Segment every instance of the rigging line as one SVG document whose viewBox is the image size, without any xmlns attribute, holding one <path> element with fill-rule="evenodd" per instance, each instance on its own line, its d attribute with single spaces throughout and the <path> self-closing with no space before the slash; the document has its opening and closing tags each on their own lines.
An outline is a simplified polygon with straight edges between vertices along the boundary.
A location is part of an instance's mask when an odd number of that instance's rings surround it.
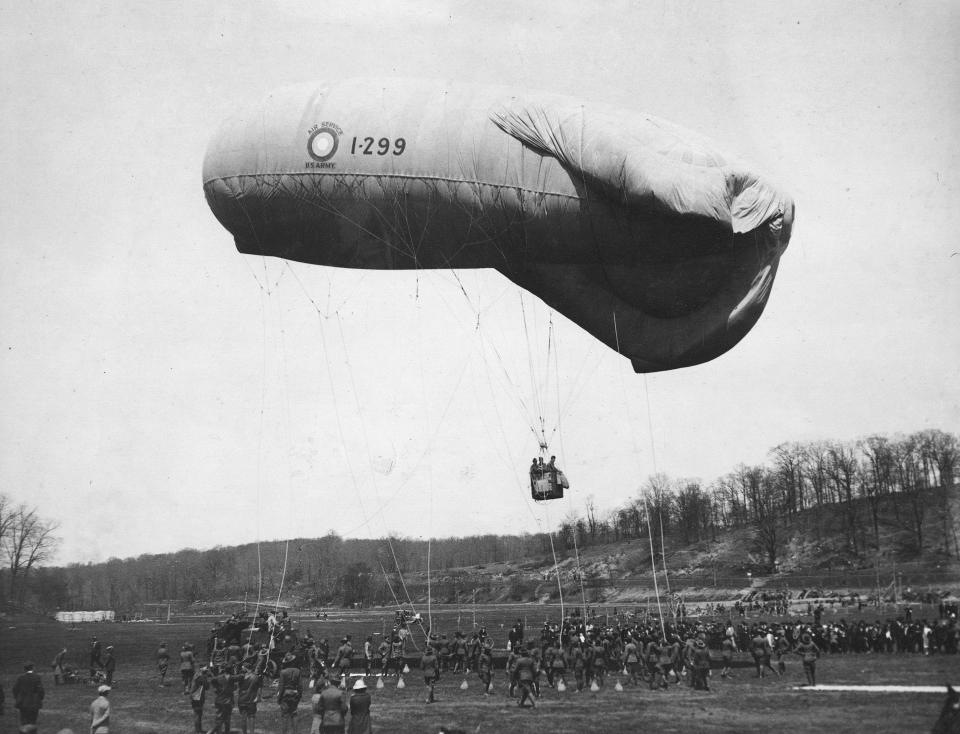
<svg viewBox="0 0 960 734">
<path fill-rule="evenodd" d="M 285 328 L 280 304 L 276 304 L 280 333 L 281 358 L 283 375 L 283 409 L 287 436 L 288 458 L 289 463 L 289 451 L 293 444 L 293 439 L 291 427 L 291 412 L 290 405 L 288 363 L 285 336 Z M 278 593 L 277 608 L 279 608 L 288 563 L 289 547 L 289 537 L 285 545 L 284 561 Z M 288 506 L 293 506 L 292 469 L 288 462 L 286 478 L 287 482 Z"/>
<path fill-rule="evenodd" d="M 432 462 L 427 464 L 429 493 L 429 508 L 427 550 L 427 626 L 429 632 L 433 632 L 432 615 L 432 594 L 431 571 L 432 539 L 432 518 L 434 485 L 433 480 Z M 419 367 L 424 421 L 429 427 L 430 421 L 429 403 L 423 367 L 422 302 L 418 297 L 416 304 L 416 315 L 417 349 L 419 357 Z"/>
<path fill-rule="evenodd" d="M 256 508 L 255 517 L 258 577 L 257 590 L 257 600 L 254 613 L 254 620 L 257 616 L 262 599 L 262 585 L 263 579 L 261 555 L 261 530 L 260 523 L 263 445 L 264 419 L 266 399 L 267 371 L 267 335 L 266 312 L 264 305 L 265 290 L 258 280 L 252 268 L 246 258 L 242 258 L 250 271 L 251 275 L 257 283 L 259 290 L 259 300 L 262 332 L 261 397 L 259 415 L 259 424 L 256 467 Z M 253 639 L 253 625 L 252 624 L 247 644 Z"/>
<path fill-rule="evenodd" d="M 554 349 L 554 365 L 556 376 L 555 384 L 557 404 L 557 427 L 560 444 L 561 461 L 565 461 L 566 457 L 562 427 L 562 415 L 560 409 L 560 387 L 559 364 L 560 360 L 559 349 L 559 341 L 558 339 Z M 573 526 L 573 537 L 578 579 L 581 592 L 581 601 L 584 617 L 586 620 L 586 606 L 582 567 L 578 549 L 576 525 Z"/>
<path fill-rule="evenodd" d="M 650 515 L 646 495 L 641 492 L 644 504 L 650 548 L 650 555 L 653 580 L 658 611 L 661 622 L 661 635 L 666 641 L 660 595 L 656 569 L 652 529 L 650 522 Z M 623 382 L 622 369 L 618 367 L 617 372 L 624 398 L 623 402 L 629 424 L 632 426 L 633 422 L 630 412 L 626 389 Z M 622 355 L 620 348 L 616 312 L 612 313 L 617 353 Z M 631 437 L 638 466 L 642 471 L 639 449 L 636 443 L 635 431 L 631 430 Z"/>
<path fill-rule="evenodd" d="M 560 573 L 553 537 L 552 523 L 550 517 L 549 504 L 545 509 L 546 520 L 548 528 L 548 535 L 554 563 L 554 569 L 557 580 L 560 605 L 560 626 L 562 630 L 564 616 L 564 605 L 562 585 Z"/>
<path fill-rule="evenodd" d="M 354 377 L 351 363 L 342 326 L 342 321 L 338 312 L 337 322 L 351 386 L 354 396 L 355 407 L 360 423 L 365 446 L 374 494 L 379 502 L 379 489 L 373 464 L 372 454 L 365 422 L 359 401 L 358 393 Z M 416 612 L 402 575 L 390 535 L 387 533 L 387 542 L 397 568 L 400 581 L 412 610 Z M 386 524 L 384 520 L 384 529 L 386 529 Z"/>
<path fill-rule="evenodd" d="M 644 373 L 643 378 L 646 401 L 648 432 L 650 440 L 651 459 L 655 477 L 658 475 L 653 428 L 652 425 L 652 415 L 648 382 L 646 373 Z M 667 593 L 670 594 L 670 586 L 665 553 L 662 517 L 662 511 L 658 507 L 658 517 L 660 529 L 661 557 L 666 586 Z"/>
<path fill-rule="evenodd" d="M 505 381 L 514 391 L 508 396 L 517 401 L 520 410 L 521 418 L 528 424 L 538 443 L 541 439 L 536 433 L 536 422 L 533 418 L 528 407 L 521 394 L 520 388 L 514 383 L 510 376 L 502 357 L 494 344 L 490 341 L 490 346 L 494 351 L 503 370 Z M 480 320 L 480 311 L 474 307 L 461 283 L 461 291 L 471 309 L 477 317 L 475 330 L 481 334 L 481 342 L 484 342 L 483 334 L 484 330 Z M 438 291 L 437 295 L 447 307 L 448 312 L 453 313 L 454 309 Z"/>
<path fill-rule="evenodd" d="M 519 292 L 521 307 L 522 324 L 523 324 L 527 350 L 531 389 L 535 401 L 535 405 L 540 426 L 540 436 L 538 436 L 538 441 L 541 446 L 541 454 L 544 452 L 543 443 L 545 443 L 544 429 L 543 408 L 536 385 L 532 347 L 527 321 L 522 289 Z"/>
<path fill-rule="evenodd" d="M 419 459 L 414 465 L 409 476 L 393 493 L 386 501 L 381 503 L 380 507 L 371 514 L 369 519 L 346 534 L 351 534 L 360 528 L 367 527 L 372 519 L 381 516 L 387 508 L 405 489 L 423 462 L 436 440 L 454 398 L 464 375 L 471 355 L 468 353 L 461 368 L 460 376 L 450 396 L 438 422 L 435 430 Z"/>
</svg>

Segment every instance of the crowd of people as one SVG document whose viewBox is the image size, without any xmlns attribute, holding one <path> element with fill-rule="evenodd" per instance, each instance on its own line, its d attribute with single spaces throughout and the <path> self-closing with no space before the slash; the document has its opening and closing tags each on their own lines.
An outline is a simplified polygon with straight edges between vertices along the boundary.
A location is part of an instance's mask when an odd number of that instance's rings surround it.
<svg viewBox="0 0 960 734">
<path fill-rule="evenodd" d="M 343 636 L 335 650 L 326 638 L 315 639 L 309 631 L 299 636 L 286 614 L 270 615 L 254 626 L 238 615 L 214 627 L 202 663 L 190 643 L 183 643 L 176 658 L 164 642 L 154 651 L 160 687 L 166 687 L 171 663 L 178 666 L 183 694 L 192 709 L 195 733 L 204 732 L 205 706 L 211 702 L 214 721 L 210 734 L 227 734 L 236 708 L 242 734 L 254 734 L 259 705 L 274 698 L 280 715 L 282 734 L 294 733 L 297 714 L 307 707 L 312 718 L 311 732 L 371 733 L 369 678 L 376 678 L 378 688 L 391 676 L 402 689 L 412 666 L 419 667 L 426 704 L 436 701 L 436 685 L 446 673 L 462 676 L 464 690 L 469 676 L 477 675 L 481 696 L 494 696 L 499 682 L 520 707 L 535 707 L 543 685 L 559 691 L 600 691 L 614 676 L 616 691 L 628 686 L 665 690 L 683 685 L 708 692 L 713 669 L 725 680 L 742 674 L 734 661 L 748 655 L 755 677 L 784 677 L 789 659 L 801 661 L 807 685 L 816 685 L 817 661 L 824 655 L 875 654 L 957 655 L 960 650 L 960 629 L 956 614 L 941 614 L 937 620 L 913 620 L 910 614 L 870 621 L 825 620 L 823 606 L 811 606 L 809 618 L 751 621 L 732 614 L 724 618 L 692 618 L 678 613 L 666 622 L 646 613 L 584 616 L 576 609 L 559 623 L 547 621 L 532 637 L 519 618 L 507 633 L 504 647 L 496 647 L 482 624 L 470 633 L 437 634 L 425 629 L 424 651 L 416 650 L 406 614 L 399 612 L 392 630 L 378 641 L 372 633 L 356 649 L 350 635 Z M 98 695 L 89 709 L 92 734 L 107 733 L 116 664 L 112 646 L 105 647 L 93 636 L 89 651 L 89 681 L 97 686 Z M 34 732 L 45 694 L 41 678 L 30 663 L 12 688 L 22 733 Z M 55 685 L 69 682 L 78 672 L 66 662 L 67 650 L 61 648 L 52 662 Z M 267 632 L 265 638 L 255 639 L 254 630 Z"/>
</svg>

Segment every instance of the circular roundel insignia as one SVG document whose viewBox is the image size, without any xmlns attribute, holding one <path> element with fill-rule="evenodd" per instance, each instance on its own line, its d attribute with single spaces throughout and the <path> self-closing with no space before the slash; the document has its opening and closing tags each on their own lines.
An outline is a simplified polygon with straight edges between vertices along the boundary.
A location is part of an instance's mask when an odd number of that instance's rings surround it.
<svg viewBox="0 0 960 734">
<path fill-rule="evenodd" d="M 328 126 L 325 126 L 318 129 L 309 136 L 307 147 L 309 155 L 315 160 L 321 162 L 329 160 L 336 153 L 339 142 L 339 136 L 336 130 Z"/>
</svg>

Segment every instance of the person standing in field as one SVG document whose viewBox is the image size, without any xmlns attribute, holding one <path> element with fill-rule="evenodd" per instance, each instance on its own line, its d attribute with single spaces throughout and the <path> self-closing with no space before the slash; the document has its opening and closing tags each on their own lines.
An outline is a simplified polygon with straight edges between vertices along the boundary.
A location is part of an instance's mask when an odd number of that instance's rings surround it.
<svg viewBox="0 0 960 734">
<path fill-rule="evenodd" d="M 35 732 L 38 717 L 43 701 L 45 693 L 40 676 L 34 672 L 34 667 L 32 663 L 25 663 L 24 668 L 24 673 L 19 676 L 15 682 L 12 690 L 14 698 L 14 704 L 18 711 L 19 717 L 19 723 L 22 731 L 27 727 L 32 726 Z"/>
<path fill-rule="evenodd" d="M 242 680 L 242 676 L 231 674 L 225 670 L 223 670 L 211 680 L 211 684 L 215 694 L 214 704 L 216 714 L 215 725 L 210 734 L 230 734 L 232 713 L 234 705 L 236 684 Z"/>
<path fill-rule="evenodd" d="M 736 646 L 733 637 L 728 635 L 724 637 L 721 643 L 721 653 L 722 663 L 721 678 L 732 677 L 731 669 L 734 653 Z"/>
<path fill-rule="evenodd" d="M 345 693 L 323 676 L 317 680 L 317 692 L 312 698 L 312 703 L 314 716 L 311 734 L 344 734 L 346 715 L 348 708 Z"/>
<path fill-rule="evenodd" d="M 89 659 L 89 675 L 90 679 L 94 678 L 97 668 L 102 667 L 101 654 L 101 644 L 96 636 L 92 637 Z"/>
<path fill-rule="evenodd" d="M 243 675 L 238 685 L 237 703 L 241 719 L 241 730 L 243 734 L 253 734 L 255 730 L 255 723 L 257 711 L 257 704 L 260 700 L 260 695 L 263 679 L 262 675 L 254 671 L 249 663 L 243 666 Z"/>
<path fill-rule="evenodd" d="M 108 697 L 111 688 L 107 685 L 102 685 L 98 687 L 98 697 L 91 703 L 90 708 L 91 719 L 90 734 L 108 734 L 109 730 L 110 708 Z"/>
<path fill-rule="evenodd" d="M 808 686 L 816 686 L 816 662 L 820 655 L 820 651 L 818 647 L 814 642 L 809 632 L 806 632 L 802 635 L 800 643 L 795 650 L 801 657 Z"/>
<path fill-rule="evenodd" d="M 349 701 L 350 719 L 347 734 L 372 734 L 372 725 L 370 715 L 370 710 L 372 699 L 362 678 L 353 685 L 353 693 L 350 697 Z"/>
<path fill-rule="evenodd" d="M 296 734 L 295 716 L 302 694 L 301 671 L 296 665 L 296 657 L 288 653 L 282 660 L 277 699 L 279 704 L 281 716 L 281 734 Z"/>
<path fill-rule="evenodd" d="M 483 695 L 487 696 L 491 693 L 492 683 L 493 662 L 492 657 L 492 645 L 489 644 L 484 646 L 483 650 L 480 654 L 477 664 L 478 675 L 483 685 Z"/>
<path fill-rule="evenodd" d="M 106 676 L 106 685 L 112 686 L 116 667 L 116 660 L 113 654 L 113 646 L 108 646 L 106 649 L 106 654 L 103 660 L 103 666 Z"/>
<path fill-rule="evenodd" d="M 59 685 L 64 682 L 65 666 L 65 660 L 67 653 L 67 648 L 65 647 L 58 652 L 53 661 L 52 665 L 55 683 L 55 685 Z"/>
<path fill-rule="evenodd" d="M 353 649 L 348 637 L 343 637 L 341 641 L 342 645 L 338 648 L 333 667 L 339 671 L 340 681 L 340 687 L 346 689 L 346 682 L 349 676 L 349 670 L 352 664 Z"/>
<path fill-rule="evenodd" d="M 168 669 L 170 656 L 165 642 L 161 642 L 156 654 L 157 665 L 160 676 L 160 680 L 159 687 L 165 687 L 165 679 Z"/>
<path fill-rule="evenodd" d="M 534 661 L 527 650 L 522 650 L 515 664 L 515 674 L 519 685 L 520 695 L 518 703 L 518 707 L 524 707 L 526 701 L 529 699 L 531 707 L 535 708 L 536 706 L 533 695 L 534 667 Z"/>
<path fill-rule="evenodd" d="M 210 671 L 205 665 L 192 677 L 188 693 L 194 718 L 194 728 L 195 734 L 203 734 L 202 718 L 206 692 L 210 684 Z"/>
<path fill-rule="evenodd" d="M 427 694 L 425 702 L 429 704 L 435 702 L 434 693 L 434 687 L 437 680 L 439 680 L 439 663 L 432 647 L 426 646 L 424 654 L 421 659 L 420 665 L 424 678 L 425 685 L 427 689 Z"/>
<path fill-rule="evenodd" d="M 711 662 L 709 650 L 705 642 L 701 639 L 697 639 L 694 648 L 692 664 L 692 673 L 694 682 L 693 686 L 695 690 L 704 690 L 709 691 L 708 679 L 710 672 Z"/>
<path fill-rule="evenodd" d="M 195 679 L 194 671 L 195 665 L 193 653 L 191 647 L 188 643 L 184 643 L 179 654 L 180 662 L 180 671 L 183 684 L 183 691 L 185 695 L 191 694 L 191 686 Z"/>
</svg>

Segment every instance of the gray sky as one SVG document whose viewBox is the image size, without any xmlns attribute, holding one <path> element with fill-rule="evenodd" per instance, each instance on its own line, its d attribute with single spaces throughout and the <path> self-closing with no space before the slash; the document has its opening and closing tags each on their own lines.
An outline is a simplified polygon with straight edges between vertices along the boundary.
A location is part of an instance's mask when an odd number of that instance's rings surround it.
<svg viewBox="0 0 960 734">
<path fill-rule="evenodd" d="M 2 0 L 0 160 L 0 490 L 62 523 L 60 563 L 335 531 L 358 536 L 523 532 L 552 527 L 591 494 L 602 509 L 621 504 L 653 470 L 711 480 L 741 462 L 760 462 L 777 442 L 932 429 L 960 430 L 960 145 L 957 133 L 960 108 L 960 6 L 954 3 L 826 3 L 339 2 L 27 3 Z M 216 125 L 239 106 L 287 83 L 353 76 L 423 76 L 542 89 L 649 112 L 713 137 L 724 148 L 756 162 L 797 199 L 797 222 L 765 315 L 735 350 L 706 365 L 642 378 L 625 361 L 557 314 L 552 316 L 559 357 L 548 382 L 542 379 L 550 311 L 498 275 L 479 271 L 452 273 L 368 273 L 333 270 L 240 256 L 204 202 L 199 169 Z M 537 382 L 553 446 L 574 485 L 569 500 L 538 508 L 529 503 L 524 472 L 537 448 L 526 415 L 534 401 Z M 531 328 L 537 379 L 532 382 L 522 315 Z"/>
</svg>

